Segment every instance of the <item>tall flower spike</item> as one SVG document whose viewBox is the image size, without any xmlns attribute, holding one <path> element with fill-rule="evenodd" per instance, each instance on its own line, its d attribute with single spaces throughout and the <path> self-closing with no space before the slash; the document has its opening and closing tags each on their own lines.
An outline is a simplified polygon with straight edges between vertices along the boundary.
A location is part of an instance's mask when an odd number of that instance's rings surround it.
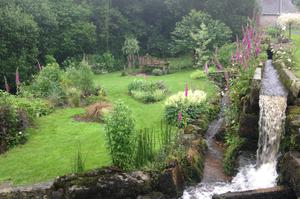
<svg viewBox="0 0 300 199">
<path fill-rule="evenodd" d="M 178 124 L 180 125 L 182 122 L 182 114 L 181 110 L 178 114 Z"/>
<path fill-rule="evenodd" d="M 188 83 L 186 81 L 185 90 L 185 97 L 188 97 Z"/>
</svg>

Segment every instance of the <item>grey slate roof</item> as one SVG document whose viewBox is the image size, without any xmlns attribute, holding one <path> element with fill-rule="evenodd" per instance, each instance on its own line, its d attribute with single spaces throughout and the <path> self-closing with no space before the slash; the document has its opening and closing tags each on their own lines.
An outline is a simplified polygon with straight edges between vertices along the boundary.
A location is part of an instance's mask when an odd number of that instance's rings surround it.
<svg viewBox="0 0 300 199">
<path fill-rule="evenodd" d="M 273 15 L 278 15 L 282 13 L 291 13 L 296 12 L 298 11 L 297 7 L 293 4 L 292 5 L 292 0 L 262 0 L 258 0 L 259 3 L 262 9 L 262 14 Z M 282 1 L 282 8 L 281 5 L 281 1 Z"/>
</svg>

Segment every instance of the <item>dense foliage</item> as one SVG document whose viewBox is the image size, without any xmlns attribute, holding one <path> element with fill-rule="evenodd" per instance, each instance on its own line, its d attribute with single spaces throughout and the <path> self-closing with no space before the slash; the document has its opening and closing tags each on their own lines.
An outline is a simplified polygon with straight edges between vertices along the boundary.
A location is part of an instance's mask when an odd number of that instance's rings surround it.
<svg viewBox="0 0 300 199">
<path fill-rule="evenodd" d="M 242 0 L 238 1 L 232 0 L 207 0 L 173 0 L 130 0 L 126 1 L 116 0 L 84 0 L 80 1 L 74 0 L 9 0 L 0 0 L 0 38 L 1 48 L 0 52 L 1 84 L 4 89 L 3 76 L 6 76 L 10 86 L 15 88 L 14 79 L 15 72 L 18 66 L 22 82 L 29 79 L 38 71 L 37 64 L 46 65 L 46 55 L 53 55 L 61 63 L 68 57 L 82 58 L 83 54 L 102 54 L 109 51 L 118 59 L 124 59 L 122 49 L 125 39 L 128 35 L 132 35 L 140 42 L 140 54 L 148 53 L 155 56 L 165 56 L 170 55 L 171 32 L 173 32 L 177 22 L 190 13 L 191 9 L 208 13 L 212 18 L 221 20 L 213 22 L 217 27 L 212 27 L 207 24 L 209 31 L 216 35 L 223 33 L 227 36 L 228 32 L 224 23 L 230 27 L 234 34 L 240 33 L 240 27 L 246 24 L 248 17 L 252 17 L 255 6 L 255 0 Z M 220 27 L 216 33 L 212 31 Z M 220 41 L 224 41 L 222 36 Z M 209 47 L 213 46 L 213 41 Z"/>
<path fill-rule="evenodd" d="M 129 84 L 128 88 L 129 94 L 133 96 L 136 99 L 141 101 L 145 103 L 150 103 L 160 101 L 164 99 L 165 98 L 168 91 L 166 87 L 162 81 L 158 81 L 154 82 L 155 81 L 139 80 L 134 80 L 133 82 Z"/>
<path fill-rule="evenodd" d="M 200 11 L 193 10 L 179 22 L 176 24 L 176 28 L 172 33 L 172 43 L 171 48 L 173 53 L 177 54 L 178 53 L 184 53 L 194 51 L 201 43 L 206 42 L 205 47 L 204 45 L 205 50 L 212 50 L 216 47 L 219 47 L 226 43 L 231 37 L 231 30 L 223 23 L 217 20 L 215 20 L 209 15 L 205 13 Z"/>
<path fill-rule="evenodd" d="M 32 123 L 33 119 L 41 116 L 49 114 L 52 110 L 51 106 L 43 100 L 38 99 L 32 100 L 24 98 L 17 97 L 9 94 L 5 92 L 0 92 L 0 153 L 4 152 L 9 148 L 14 146 L 20 143 L 25 143 L 27 136 L 24 130 Z"/>
<path fill-rule="evenodd" d="M 134 147 L 134 121 L 132 117 L 132 114 L 128 107 L 122 102 L 118 102 L 114 107 L 112 114 L 107 118 L 106 133 L 109 147 L 112 159 L 113 164 L 121 168 L 126 169 L 133 167 L 133 158 L 132 154 L 134 150 L 133 145 Z"/>
</svg>

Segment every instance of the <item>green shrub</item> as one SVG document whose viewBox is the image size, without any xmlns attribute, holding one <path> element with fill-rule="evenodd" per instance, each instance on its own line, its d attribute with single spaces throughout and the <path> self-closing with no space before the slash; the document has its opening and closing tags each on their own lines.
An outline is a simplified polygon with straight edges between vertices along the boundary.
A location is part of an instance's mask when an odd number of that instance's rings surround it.
<svg viewBox="0 0 300 199">
<path fill-rule="evenodd" d="M 133 159 L 132 155 L 134 150 L 134 122 L 131 111 L 129 109 L 124 103 L 119 101 L 115 106 L 112 114 L 108 117 L 107 121 L 106 130 L 106 134 L 112 159 L 114 165 L 124 169 L 130 169 L 133 165 Z"/>
<path fill-rule="evenodd" d="M 34 118 L 49 114 L 53 109 L 49 104 L 42 100 L 36 98 L 35 100 L 18 97 L 5 92 L 0 92 L 0 153 L 2 153 L 9 149 L 9 148 L 25 142 L 27 140 L 27 136 L 24 130 L 30 125 Z"/>
<path fill-rule="evenodd" d="M 57 62 L 53 55 L 46 55 L 45 57 L 45 61 L 46 65 L 50 64 L 54 64 L 57 63 Z"/>
<path fill-rule="evenodd" d="M 194 79 L 199 79 L 206 78 L 207 76 L 204 71 L 205 70 L 197 70 L 191 74 L 191 78 Z M 212 73 L 216 71 L 215 67 L 209 67 L 208 73 Z"/>
<path fill-rule="evenodd" d="M 30 86 L 25 86 L 24 90 L 26 90 L 31 93 L 32 93 L 34 97 L 48 98 L 52 94 L 54 93 L 59 94 L 63 94 L 64 93 L 60 83 L 61 83 L 63 75 L 63 71 L 60 69 L 58 64 L 56 63 L 50 63 L 52 64 L 47 64 L 40 72 L 39 74 L 35 76 Z M 63 95 L 58 97 L 63 98 Z"/>
<path fill-rule="evenodd" d="M 100 56 L 99 55 L 95 57 L 95 64 L 93 64 L 92 68 L 94 72 L 94 73 L 98 74 L 102 74 L 103 73 L 116 71 L 121 69 L 119 66 L 121 65 L 110 52 L 106 52 Z"/>
<path fill-rule="evenodd" d="M 87 96 L 94 94 L 95 94 L 96 90 L 94 83 L 94 75 L 91 69 L 87 63 L 83 62 L 82 62 L 75 68 L 76 67 L 71 67 L 67 69 L 65 74 L 64 81 L 64 87 L 69 88 L 75 88 L 79 90 L 82 94 L 82 95 Z"/>
<path fill-rule="evenodd" d="M 168 98 L 166 102 L 165 103 L 165 115 L 166 121 L 170 124 L 178 125 L 182 127 L 194 122 L 196 120 L 201 119 L 201 118 L 206 120 L 208 116 L 208 109 L 209 111 L 206 101 L 206 93 L 202 91 L 198 90 L 194 91 L 190 91 L 187 97 L 185 96 L 185 92 L 180 92 Z M 179 113 L 183 114 L 182 115 L 182 120 L 178 122 Z"/>
<path fill-rule="evenodd" d="M 0 98 L 1 102 L 12 107 L 14 110 L 18 111 L 22 111 L 26 112 L 27 115 L 28 113 L 29 118 L 32 119 L 46 115 L 47 115 L 53 111 L 53 107 L 47 102 L 41 99 L 35 98 L 34 100 L 20 97 L 9 94 L 5 92 L 0 92 Z"/>
<path fill-rule="evenodd" d="M 268 27 L 266 31 L 267 35 L 268 35 L 272 38 L 277 38 L 281 35 L 281 31 L 280 28 L 273 26 L 269 27 Z"/>
<path fill-rule="evenodd" d="M 22 115 L 15 109 L 10 105 L 5 104 L 1 104 L 0 107 L 0 154 L 3 153 L 11 147 L 15 146 L 18 144 L 26 141 L 26 135 L 23 131 L 25 127 L 23 125 L 22 119 L 24 119 L 25 121 L 24 115 Z"/>
<path fill-rule="evenodd" d="M 226 138 L 226 142 L 227 148 L 224 155 L 223 166 L 224 170 L 227 175 L 233 175 L 235 169 L 236 163 L 236 159 L 238 155 L 238 153 L 243 143 L 243 139 L 242 139 L 237 135 L 231 134 L 227 134 L 225 140 Z"/>
<path fill-rule="evenodd" d="M 81 95 L 82 95 L 81 91 L 76 88 L 72 87 L 74 88 L 68 88 L 66 91 L 66 96 L 68 101 L 68 105 L 74 107 L 79 107 L 81 100 Z"/>
<path fill-rule="evenodd" d="M 129 94 L 133 96 L 136 99 L 141 101 L 145 103 L 148 103 L 160 101 L 164 99 L 168 91 L 166 87 L 162 81 L 152 82 L 154 81 L 138 80 L 134 80 L 133 82 L 129 84 L 128 88 Z"/>
<path fill-rule="evenodd" d="M 226 67 L 231 66 L 231 58 L 232 54 L 235 50 L 236 49 L 236 45 L 233 43 L 229 44 L 226 44 L 221 47 L 220 48 L 218 51 L 218 56 L 219 60 L 222 65 L 222 66 Z"/>
<path fill-rule="evenodd" d="M 165 73 L 160 69 L 155 69 L 152 71 L 152 75 L 157 76 L 161 76 Z"/>
</svg>

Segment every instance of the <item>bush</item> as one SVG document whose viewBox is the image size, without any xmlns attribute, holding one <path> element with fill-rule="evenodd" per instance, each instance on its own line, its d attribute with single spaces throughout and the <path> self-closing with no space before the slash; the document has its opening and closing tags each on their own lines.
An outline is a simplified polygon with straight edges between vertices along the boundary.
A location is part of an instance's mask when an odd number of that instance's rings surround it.
<svg viewBox="0 0 300 199">
<path fill-rule="evenodd" d="M 63 93 L 62 88 L 60 84 L 61 81 L 63 76 L 63 71 L 58 67 L 60 66 L 56 63 L 50 63 L 52 64 L 48 64 L 43 68 L 38 75 L 34 77 L 32 83 L 28 88 L 35 97 L 40 97 L 45 98 L 49 97 L 52 92 L 56 91 L 56 93 L 59 89 L 59 93 Z"/>
<path fill-rule="evenodd" d="M 72 87 L 74 88 L 68 88 L 66 91 L 66 97 L 68 101 L 68 105 L 74 107 L 79 107 L 80 105 L 81 99 L 81 95 L 82 95 L 81 91 L 76 88 Z"/>
<path fill-rule="evenodd" d="M 204 71 L 205 70 L 196 70 L 196 71 L 192 73 L 190 77 L 193 79 L 199 79 L 206 78 L 207 76 Z M 209 67 L 208 73 L 212 73 L 216 71 L 215 67 Z"/>
<path fill-rule="evenodd" d="M 235 50 L 236 49 L 236 45 L 233 43 L 229 44 L 226 44 L 221 47 L 220 48 L 218 51 L 218 58 L 220 62 L 222 65 L 222 66 L 226 67 L 231 66 L 231 58 L 232 54 Z"/>
<path fill-rule="evenodd" d="M 185 126 L 199 119 L 203 119 L 207 120 L 208 110 L 209 110 L 206 101 L 206 93 L 200 90 L 196 90 L 190 92 L 186 98 L 185 93 L 186 92 L 180 92 L 168 98 L 166 102 L 165 103 L 165 116 L 166 120 L 169 124 L 178 125 L 181 127 Z M 179 121 L 179 113 L 181 113 L 182 117 L 181 121 Z"/>
<path fill-rule="evenodd" d="M 53 111 L 53 107 L 48 103 L 45 101 L 41 99 L 35 98 L 34 100 L 25 98 L 18 97 L 10 94 L 6 92 L 0 92 L 0 99 L 2 103 L 12 107 L 14 110 L 19 111 L 24 111 L 28 115 L 30 119 L 32 119 L 46 115 L 47 115 Z"/>
<path fill-rule="evenodd" d="M 277 38 L 281 35 L 281 31 L 279 27 L 272 26 L 274 27 L 270 26 L 272 27 L 268 27 L 266 31 L 267 35 L 268 35 L 272 38 Z"/>
<path fill-rule="evenodd" d="M 46 65 L 50 64 L 54 64 L 57 63 L 57 62 L 53 55 L 46 55 L 45 57 L 45 61 Z"/>
<path fill-rule="evenodd" d="M 107 52 L 100 56 L 99 55 L 95 57 L 95 62 L 97 63 L 93 64 L 92 70 L 93 68 L 94 73 L 98 74 L 102 74 L 103 73 L 116 71 L 120 69 L 118 66 L 120 65 L 113 55 L 109 52 Z"/>
<path fill-rule="evenodd" d="M 130 169 L 133 165 L 133 159 L 132 154 L 134 150 L 134 141 L 133 137 L 134 131 L 134 122 L 131 111 L 125 106 L 123 102 L 118 102 L 115 106 L 113 111 L 111 115 L 107 118 L 106 133 L 107 137 L 110 151 L 112 157 L 112 161 L 114 165 L 124 169 Z"/>
<path fill-rule="evenodd" d="M 5 92 L 0 92 L 0 154 L 4 152 L 9 149 L 9 148 L 21 143 L 25 143 L 27 136 L 24 131 L 30 124 L 34 118 L 49 114 L 52 110 L 48 103 L 44 102 L 43 100 L 37 99 L 32 100 L 15 96 Z"/>
<path fill-rule="evenodd" d="M 72 88 L 72 87 L 77 89 L 81 92 L 83 96 L 88 96 L 94 94 L 95 94 L 96 90 L 93 79 L 94 79 L 94 75 L 91 69 L 87 63 L 83 62 L 82 62 L 76 67 L 78 68 L 72 67 L 68 68 L 66 71 L 64 79 L 64 86 L 67 88 Z"/>
<path fill-rule="evenodd" d="M 148 103 L 160 101 L 164 99 L 168 91 L 166 87 L 162 81 L 152 82 L 153 81 L 139 80 L 134 80 L 128 87 L 129 94 L 133 96 L 136 99 L 141 101 L 145 103 Z"/>
<path fill-rule="evenodd" d="M 157 76 L 161 76 L 165 73 L 160 69 L 155 69 L 152 71 L 152 75 Z"/>
<path fill-rule="evenodd" d="M 5 152 L 9 148 L 14 146 L 20 143 L 21 142 L 25 142 L 26 140 L 26 134 L 23 132 L 24 128 L 20 115 L 11 105 L 2 105 L 4 104 L 0 105 L 0 154 Z"/>
</svg>

